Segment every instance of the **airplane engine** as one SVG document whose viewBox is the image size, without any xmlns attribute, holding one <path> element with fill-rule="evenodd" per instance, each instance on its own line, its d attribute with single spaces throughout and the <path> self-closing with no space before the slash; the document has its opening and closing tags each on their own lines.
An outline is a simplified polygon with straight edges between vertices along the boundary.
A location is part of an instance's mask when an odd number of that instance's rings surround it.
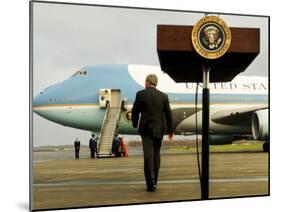
<svg viewBox="0 0 281 212">
<path fill-rule="evenodd" d="M 252 133 L 255 140 L 263 140 L 268 139 L 268 109 L 263 109 L 265 110 L 260 110 L 253 113 L 252 120 Z"/>
<path fill-rule="evenodd" d="M 233 136 L 231 135 L 211 135 L 210 138 L 210 145 L 216 145 L 231 144 L 233 140 Z"/>
</svg>

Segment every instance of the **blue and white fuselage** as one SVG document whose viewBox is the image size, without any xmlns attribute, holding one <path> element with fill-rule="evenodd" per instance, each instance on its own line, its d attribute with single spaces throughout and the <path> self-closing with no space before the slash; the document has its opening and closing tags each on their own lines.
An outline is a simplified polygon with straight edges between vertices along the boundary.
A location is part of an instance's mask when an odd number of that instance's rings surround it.
<svg viewBox="0 0 281 212">
<path fill-rule="evenodd" d="M 120 134 L 137 134 L 137 130 L 133 128 L 128 115 L 135 99 L 136 92 L 144 88 L 145 77 L 149 74 L 153 73 L 158 76 L 158 89 L 168 94 L 171 107 L 173 111 L 175 132 L 179 134 L 184 133 L 194 133 L 195 129 L 195 115 L 194 111 L 195 103 L 195 89 L 196 85 L 192 83 L 176 83 L 167 75 L 162 72 L 158 66 L 131 65 L 96 65 L 83 68 L 66 80 L 51 86 L 40 92 L 35 98 L 33 102 L 33 109 L 35 113 L 49 120 L 65 126 L 96 132 L 100 131 L 106 110 L 100 106 L 99 101 L 100 89 L 119 89 L 121 92 L 121 99 L 126 106 L 126 110 L 122 111 L 119 127 Z M 268 99 L 268 82 L 266 77 L 251 77 L 239 76 L 229 83 L 214 83 L 210 84 L 211 91 L 210 102 L 210 132 L 217 135 L 228 134 L 251 134 L 253 129 L 252 116 L 256 113 L 261 111 L 262 115 L 258 114 L 258 120 L 264 119 L 268 119 L 267 115 Z M 201 95 L 199 95 L 199 103 L 198 120 L 201 120 L 201 111 L 200 109 Z M 199 130 L 201 127 L 201 122 L 199 122 Z M 199 87 L 199 94 L 201 93 L 200 85 Z M 268 123 L 262 123 L 264 126 Z"/>
</svg>

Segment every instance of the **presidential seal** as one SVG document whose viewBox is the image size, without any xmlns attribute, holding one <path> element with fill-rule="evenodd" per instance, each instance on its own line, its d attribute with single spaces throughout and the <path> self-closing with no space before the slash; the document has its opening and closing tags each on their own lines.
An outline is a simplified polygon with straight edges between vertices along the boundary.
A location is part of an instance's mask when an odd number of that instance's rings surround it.
<svg viewBox="0 0 281 212">
<path fill-rule="evenodd" d="M 205 58 L 210 59 L 216 59 L 220 57 L 226 53 L 230 46 L 231 42 L 231 33 L 229 28 L 223 20 L 216 16 L 206 16 L 201 19 L 195 24 L 193 28 L 191 37 L 193 46 L 198 54 Z"/>
</svg>

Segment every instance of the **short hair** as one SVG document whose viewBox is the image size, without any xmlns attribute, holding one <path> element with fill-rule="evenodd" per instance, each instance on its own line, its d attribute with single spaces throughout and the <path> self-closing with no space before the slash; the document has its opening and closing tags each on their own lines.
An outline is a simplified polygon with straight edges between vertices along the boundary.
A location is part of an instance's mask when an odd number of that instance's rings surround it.
<svg viewBox="0 0 281 212">
<path fill-rule="evenodd" d="M 146 82 L 147 82 L 155 86 L 157 86 L 158 82 L 158 79 L 156 75 L 154 74 L 149 74 L 146 78 Z"/>
</svg>

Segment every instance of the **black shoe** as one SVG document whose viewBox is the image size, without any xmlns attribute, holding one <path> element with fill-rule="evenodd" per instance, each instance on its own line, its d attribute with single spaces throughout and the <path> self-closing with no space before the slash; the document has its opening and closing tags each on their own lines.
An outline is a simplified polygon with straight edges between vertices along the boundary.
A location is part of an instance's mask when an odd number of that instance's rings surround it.
<svg viewBox="0 0 281 212">
<path fill-rule="evenodd" d="M 155 192 L 156 190 L 156 186 L 154 185 L 155 186 L 147 187 L 147 191 L 150 192 Z"/>
</svg>

